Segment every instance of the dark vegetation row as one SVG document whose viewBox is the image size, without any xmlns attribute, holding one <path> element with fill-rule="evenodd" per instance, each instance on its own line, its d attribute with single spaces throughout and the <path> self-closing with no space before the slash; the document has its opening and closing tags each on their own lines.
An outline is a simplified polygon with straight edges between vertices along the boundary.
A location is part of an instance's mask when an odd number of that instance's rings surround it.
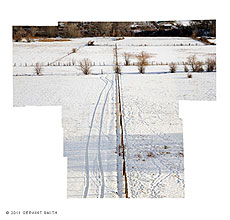
<svg viewBox="0 0 230 220">
<path fill-rule="evenodd" d="M 151 36 L 161 36 L 188 37 L 192 37 L 199 40 L 202 36 L 206 38 L 211 37 L 216 37 L 216 20 L 190 20 L 186 25 L 183 23 L 175 21 L 164 21 L 132 22 L 59 22 L 57 26 L 13 26 L 13 39 L 17 42 L 21 41 L 23 37 L 29 42 L 37 38 L 54 38 L 58 37 L 63 38 L 69 38 L 92 37 L 131 37 L 140 36 L 144 37 Z M 203 37 L 204 44 L 206 40 L 205 41 Z"/>
</svg>

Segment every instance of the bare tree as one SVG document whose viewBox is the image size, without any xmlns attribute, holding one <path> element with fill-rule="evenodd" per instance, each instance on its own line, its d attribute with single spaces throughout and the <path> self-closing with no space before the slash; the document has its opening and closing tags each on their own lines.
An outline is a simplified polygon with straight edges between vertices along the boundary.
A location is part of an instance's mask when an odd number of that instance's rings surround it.
<svg viewBox="0 0 230 220">
<path fill-rule="evenodd" d="M 78 24 L 73 23 L 68 25 L 63 29 L 64 36 L 66 37 L 70 37 L 74 38 L 81 37 L 82 35 L 80 30 L 78 26 L 76 25 Z"/>
<path fill-rule="evenodd" d="M 216 58 L 212 59 L 213 58 L 208 58 L 205 63 L 206 63 L 207 67 L 206 70 L 207 72 L 211 72 L 215 70 L 216 70 Z"/>
<path fill-rule="evenodd" d="M 32 41 L 31 34 L 28 32 L 25 37 L 25 38 L 27 42 L 31 42 Z"/>
<path fill-rule="evenodd" d="M 204 72 L 204 68 L 203 67 L 204 63 L 201 61 L 197 61 L 195 65 L 195 72 Z"/>
<path fill-rule="evenodd" d="M 125 60 L 125 65 L 128 66 L 130 65 L 130 59 L 131 59 L 133 55 L 130 53 L 125 52 L 124 51 L 123 56 Z"/>
<path fill-rule="evenodd" d="M 136 55 L 137 60 L 138 60 L 137 64 L 138 68 L 138 71 L 141 73 L 145 73 L 145 65 L 146 67 L 149 63 L 148 64 L 148 59 L 151 57 L 150 54 L 147 53 L 143 51 L 141 52 L 139 53 L 141 54 Z"/>
<path fill-rule="evenodd" d="M 88 75 L 91 73 L 92 63 L 88 58 L 86 58 L 81 61 L 79 63 L 80 68 L 83 73 L 83 74 Z"/>
<path fill-rule="evenodd" d="M 14 26 L 13 29 L 13 38 L 16 42 L 20 42 L 22 39 L 22 38 L 26 36 L 26 31 L 24 30 L 25 29 L 19 26 Z"/>
<path fill-rule="evenodd" d="M 194 55 L 187 57 L 187 61 L 188 65 L 190 65 L 194 73 L 195 71 L 194 72 L 195 68 L 195 64 L 197 61 L 197 59 L 195 55 Z"/>
<path fill-rule="evenodd" d="M 48 26 L 46 30 L 47 36 L 52 38 L 53 37 L 57 37 L 58 35 L 58 30 L 56 26 Z"/>
<path fill-rule="evenodd" d="M 33 25 L 30 29 L 31 38 L 32 37 L 34 37 L 36 35 L 38 28 L 34 26 Z"/>
<path fill-rule="evenodd" d="M 19 31 L 17 32 L 13 35 L 13 37 L 16 42 L 20 42 L 22 40 L 22 36 L 20 32 Z"/>
<path fill-rule="evenodd" d="M 112 28 L 112 23 L 110 22 L 94 22 L 95 29 L 97 29 L 99 35 L 102 36 L 110 36 Z"/>
<path fill-rule="evenodd" d="M 188 63 L 191 67 L 193 72 L 202 72 L 204 71 L 203 67 L 204 63 L 202 61 L 198 61 L 195 55 L 191 56 L 190 55 L 187 59 Z"/>
</svg>

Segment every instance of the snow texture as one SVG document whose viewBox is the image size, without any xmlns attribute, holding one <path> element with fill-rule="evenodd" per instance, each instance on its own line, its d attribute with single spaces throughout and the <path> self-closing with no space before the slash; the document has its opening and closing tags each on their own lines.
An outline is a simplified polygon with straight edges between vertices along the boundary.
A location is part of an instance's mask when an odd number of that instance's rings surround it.
<svg viewBox="0 0 230 220">
<path fill-rule="evenodd" d="M 124 197 L 124 192 L 121 170 L 121 162 L 118 152 L 118 136 L 116 128 L 116 83 L 113 71 L 113 48 L 116 43 L 118 47 L 119 63 L 124 64 L 123 52 L 130 52 L 134 54 L 144 50 L 152 55 L 150 61 L 154 64 L 162 62 L 181 62 L 186 61 L 186 57 L 195 54 L 201 61 L 216 54 L 216 46 L 208 46 L 189 38 L 128 38 L 118 41 L 114 38 L 94 38 L 95 46 L 86 46 L 87 42 L 93 38 L 83 38 L 64 42 L 51 42 L 13 43 L 13 90 L 14 106 L 62 106 L 62 123 L 64 134 L 64 148 L 63 155 L 68 158 L 68 185 L 67 194 L 68 198 L 113 198 Z M 122 66 L 121 83 L 121 96 L 124 127 L 124 135 L 129 197 L 134 198 L 141 198 L 184 197 L 184 161 L 182 121 L 179 117 L 179 100 L 205 100 L 212 101 L 216 99 L 216 72 L 192 73 L 193 77 L 189 79 L 183 71 L 183 65 L 178 65 L 177 73 L 169 73 L 168 65 L 151 65 L 146 68 L 146 74 L 139 74 L 136 66 Z M 66 66 L 65 64 L 74 60 L 77 62 L 88 57 L 94 64 L 92 74 L 88 76 L 82 75 L 77 65 Z M 80 48 L 76 54 L 71 54 L 60 61 L 60 66 L 47 66 L 47 64 L 71 52 L 72 48 Z M 36 76 L 32 65 L 39 61 L 44 64 L 41 76 Z M 131 62 L 135 62 L 134 57 Z"/>
</svg>

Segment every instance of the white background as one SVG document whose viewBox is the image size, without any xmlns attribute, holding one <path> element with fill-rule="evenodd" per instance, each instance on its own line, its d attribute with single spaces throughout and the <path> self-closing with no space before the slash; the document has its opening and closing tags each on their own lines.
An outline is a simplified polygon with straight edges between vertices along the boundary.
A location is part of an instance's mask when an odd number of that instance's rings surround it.
<svg viewBox="0 0 230 220">
<path fill-rule="evenodd" d="M 1 4 L 1 34 L 0 49 L 1 55 L 0 84 L 0 150 L 0 219 L 104 219 L 121 219 L 125 218 L 132 219 L 207 219 L 229 219 L 229 164 L 229 135 L 230 112 L 229 103 L 230 72 L 229 47 L 229 7 L 220 1 L 147 1 L 143 0 L 139 1 L 85 1 L 29 1 L 21 0 L 16 2 L 10 1 Z M 180 103 L 180 115 L 183 119 L 184 129 L 185 171 L 185 199 L 105 199 L 101 200 L 91 199 L 66 199 L 66 173 L 67 167 L 66 160 L 63 156 L 63 149 L 61 119 L 61 107 L 37 107 L 13 108 L 12 57 L 12 39 L 11 35 L 12 25 L 57 25 L 57 21 L 105 21 L 154 20 L 182 20 L 185 19 L 217 19 L 217 102 L 211 102 L 185 101 Z M 58 211 L 58 215 L 27 215 L 6 215 L 5 211 L 21 211 L 25 210 L 32 211 Z"/>
</svg>

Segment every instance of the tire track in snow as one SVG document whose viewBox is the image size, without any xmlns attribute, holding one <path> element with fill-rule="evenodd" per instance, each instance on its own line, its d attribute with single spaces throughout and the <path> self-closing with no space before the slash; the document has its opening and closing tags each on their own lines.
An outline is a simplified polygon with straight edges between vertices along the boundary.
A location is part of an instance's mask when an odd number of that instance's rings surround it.
<svg viewBox="0 0 230 220">
<path fill-rule="evenodd" d="M 109 81 L 111 83 L 109 88 L 106 94 L 105 100 L 103 106 L 101 114 L 99 130 L 99 134 L 98 147 L 98 158 L 100 171 L 102 179 L 101 188 L 100 198 L 103 198 L 104 196 L 104 187 L 105 189 L 104 175 L 102 162 L 101 153 L 101 138 L 103 123 L 104 112 L 108 97 L 108 96 L 113 85 L 113 81 L 109 80 L 106 76 L 105 79 L 107 80 L 105 80 L 101 78 L 106 84 L 107 85 Z"/>
<path fill-rule="evenodd" d="M 91 120 L 90 127 L 89 131 L 88 136 L 86 147 L 85 158 L 85 167 L 86 179 L 86 183 L 84 191 L 84 193 L 83 197 L 86 198 L 88 193 L 89 187 L 89 154 L 88 156 L 89 150 L 89 144 L 91 135 L 92 127 L 93 129 L 94 120 L 96 112 L 97 109 L 103 93 L 108 83 L 108 81 L 105 82 L 104 80 L 102 81 L 106 83 L 105 84 L 105 85 L 101 91 L 99 95 L 98 99 L 93 112 Z M 102 77 L 99 78 L 102 79 Z"/>
</svg>

